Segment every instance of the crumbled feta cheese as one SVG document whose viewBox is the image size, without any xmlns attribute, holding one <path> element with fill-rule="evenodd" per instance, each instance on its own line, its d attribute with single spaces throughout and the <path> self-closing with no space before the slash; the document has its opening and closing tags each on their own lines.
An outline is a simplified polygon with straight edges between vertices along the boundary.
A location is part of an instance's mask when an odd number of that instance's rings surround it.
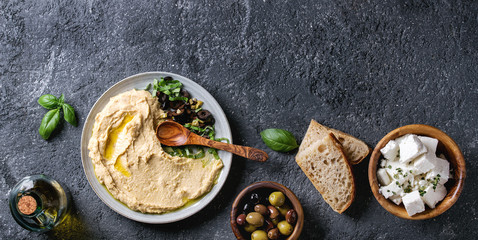
<svg viewBox="0 0 478 240">
<path fill-rule="evenodd" d="M 394 160 L 397 156 L 399 148 L 398 144 L 393 140 L 390 140 L 386 145 L 384 148 L 380 149 L 381 152 L 386 159 L 390 160 Z"/>
<path fill-rule="evenodd" d="M 409 216 L 412 216 L 425 210 L 425 207 L 423 202 L 420 196 L 419 191 L 414 191 L 410 193 L 405 195 L 402 199 L 404 205 Z"/>
<path fill-rule="evenodd" d="M 427 152 L 427 149 L 416 135 L 408 134 L 406 134 L 404 139 L 400 142 L 399 146 L 400 154 L 400 159 L 399 161 L 403 163 L 407 163 L 422 154 Z"/>
<path fill-rule="evenodd" d="M 420 174 L 425 173 L 431 170 L 434 166 L 434 159 L 437 157 L 433 156 L 435 154 L 422 154 L 422 155 L 413 161 L 414 170 L 416 174 Z"/>
<path fill-rule="evenodd" d="M 391 180 L 385 169 L 382 168 L 377 171 L 377 177 L 379 182 L 382 186 L 386 186 L 390 184 L 391 182 Z"/>
<path fill-rule="evenodd" d="M 422 199 L 430 208 L 435 208 L 436 204 L 440 201 L 443 200 L 447 193 L 447 192 L 446 188 L 442 185 L 438 185 L 435 190 L 434 188 L 433 190 L 433 186 L 430 186 L 425 189 L 425 192 L 427 192 L 423 194 Z"/>
<path fill-rule="evenodd" d="M 422 143 L 426 146 L 428 151 L 427 153 L 435 155 L 437 146 L 438 145 L 438 141 L 437 139 L 424 136 L 418 136 L 418 137 Z"/>
</svg>

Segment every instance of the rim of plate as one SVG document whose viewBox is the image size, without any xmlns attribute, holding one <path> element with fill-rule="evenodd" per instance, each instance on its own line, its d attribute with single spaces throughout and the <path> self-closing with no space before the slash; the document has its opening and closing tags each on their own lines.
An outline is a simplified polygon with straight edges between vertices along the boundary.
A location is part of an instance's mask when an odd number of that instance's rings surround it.
<svg viewBox="0 0 478 240">
<path fill-rule="evenodd" d="M 194 215 L 208 205 L 216 196 L 225 184 L 232 162 L 232 154 L 224 151 L 219 151 L 219 155 L 223 163 L 223 168 L 221 171 L 216 183 L 211 190 L 191 205 L 174 211 L 161 214 L 153 214 L 143 213 L 132 210 L 111 195 L 104 185 L 100 184 L 95 174 L 92 162 L 88 154 L 88 144 L 96 115 L 100 112 L 109 101 L 108 95 L 112 94 L 111 97 L 123 92 L 133 89 L 134 87 L 127 89 L 126 86 L 143 81 L 146 77 L 152 83 L 153 79 L 167 76 L 171 76 L 175 79 L 180 81 L 191 94 L 193 96 L 201 100 L 209 111 L 211 111 L 216 119 L 216 131 L 218 128 L 218 122 L 220 127 L 220 136 L 228 138 L 232 144 L 232 135 L 229 123 L 225 114 L 220 105 L 210 93 L 199 84 L 183 76 L 168 72 L 156 71 L 136 74 L 125 78 L 112 86 L 101 95 L 90 110 L 83 126 L 80 149 L 83 169 L 89 183 L 96 194 L 107 206 L 119 214 L 127 218 L 140 222 L 154 224 L 161 224 L 179 221 Z M 194 92 L 200 92 L 199 96 L 197 96 Z"/>
</svg>

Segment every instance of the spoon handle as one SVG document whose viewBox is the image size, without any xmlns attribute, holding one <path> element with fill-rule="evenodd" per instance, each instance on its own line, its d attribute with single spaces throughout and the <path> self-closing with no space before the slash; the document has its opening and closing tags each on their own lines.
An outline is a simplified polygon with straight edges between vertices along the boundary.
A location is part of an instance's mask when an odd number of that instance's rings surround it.
<svg viewBox="0 0 478 240">
<path fill-rule="evenodd" d="M 188 144 L 196 145 L 200 145 L 214 148 L 232 153 L 255 161 L 264 162 L 268 159 L 268 154 L 263 151 L 255 148 L 220 142 L 204 138 L 192 133 L 189 137 Z"/>
</svg>

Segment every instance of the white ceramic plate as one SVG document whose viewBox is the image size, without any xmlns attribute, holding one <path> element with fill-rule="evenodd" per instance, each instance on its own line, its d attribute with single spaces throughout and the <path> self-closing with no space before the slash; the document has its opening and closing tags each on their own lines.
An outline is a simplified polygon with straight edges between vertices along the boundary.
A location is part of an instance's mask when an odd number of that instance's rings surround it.
<svg viewBox="0 0 478 240">
<path fill-rule="evenodd" d="M 167 76 L 170 76 L 183 83 L 185 89 L 194 97 L 204 102 L 203 108 L 208 110 L 212 113 L 216 120 L 215 127 L 217 133 L 216 137 L 225 137 L 232 141 L 232 136 L 229 124 L 223 111 L 212 95 L 199 85 L 191 80 L 182 76 L 176 74 L 165 72 L 147 72 L 128 77 L 114 85 L 109 89 L 99 98 L 90 111 L 84 125 L 81 141 L 81 154 L 83 167 L 88 180 L 91 186 L 101 200 L 112 209 L 118 213 L 126 217 L 136 221 L 155 224 L 175 222 L 186 218 L 196 213 L 202 209 L 213 200 L 223 186 L 225 182 L 231 166 L 232 154 L 224 151 L 219 151 L 219 155 L 223 162 L 224 166 L 220 173 L 217 184 L 213 186 L 212 190 L 198 201 L 187 207 L 172 212 L 161 214 L 147 214 L 131 210 L 127 206 L 116 200 L 96 178 L 92 162 L 88 154 L 88 144 L 92 131 L 96 115 L 103 109 L 112 97 L 135 88 L 138 89 L 143 89 L 156 78 L 157 79 Z"/>
</svg>

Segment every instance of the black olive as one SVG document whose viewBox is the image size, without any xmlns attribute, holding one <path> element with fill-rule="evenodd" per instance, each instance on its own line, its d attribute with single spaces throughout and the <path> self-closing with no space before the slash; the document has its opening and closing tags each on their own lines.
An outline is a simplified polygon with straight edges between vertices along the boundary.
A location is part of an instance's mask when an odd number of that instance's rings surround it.
<svg viewBox="0 0 478 240">
<path fill-rule="evenodd" d="M 179 109 L 177 110 L 172 112 L 172 116 L 176 116 L 183 115 L 185 111 L 184 109 Z"/>
<path fill-rule="evenodd" d="M 165 94 L 159 91 L 158 91 L 156 95 L 157 95 L 159 102 L 165 102 L 169 100 L 169 99 L 168 95 Z"/>
<path fill-rule="evenodd" d="M 214 117 L 211 116 L 211 117 L 205 120 L 205 124 L 206 123 L 209 125 L 214 125 L 215 121 Z"/>
<path fill-rule="evenodd" d="M 161 102 L 160 104 L 160 108 L 163 110 L 166 110 L 168 107 L 168 102 Z"/>
<path fill-rule="evenodd" d="M 164 77 L 164 81 L 172 81 L 173 79 L 173 78 L 169 76 L 165 76 L 167 77 Z"/>
<path fill-rule="evenodd" d="M 190 121 L 187 115 L 185 114 L 181 114 L 183 115 L 180 115 L 176 117 L 175 116 L 175 121 L 183 125 L 189 122 L 190 122 Z"/>
<path fill-rule="evenodd" d="M 253 211 L 254 209 L 254 205 L 252 204 L 246 203 L 244 206 L 243 211 L 244 213 L 248 213 Z"/>
<path fill-rule="evenodd" d="M 185 97 L 189 99 L 190 97 L 190 96 L 189 92 L 183 89 L 182 88 L 181 93 L 180 91 L 181 96 Z"/>
<path fill-rule="evenodd" d="M 259 195 L 256 193 L 252 193 L 250 198 L 250 202 L 254 204 L 255 204 L 259 203 L 260 199 L 259 200 Z"/>
<path fill-rule="evenodd" d="M 210 112 L 207 110 L 202 110 L 197 113 L 199 119 L 203 120 L 207 120 L 210 116 L 212 116 Z"/>
<path fill-rule="evenodd" d="M 170 108 L 177 109 L 181 108 L 181 106 L 184 106 L 184 102 L 182 101 L 173 101 L 169 102 L 169 104 Z"/>
<path fill-rule="evenodd" d="M 188 108 L 185 108 L 185 113 L 191 121 L 192 122 L 196 117 L 196 113 L 192 110 Z"/>
</svg>

